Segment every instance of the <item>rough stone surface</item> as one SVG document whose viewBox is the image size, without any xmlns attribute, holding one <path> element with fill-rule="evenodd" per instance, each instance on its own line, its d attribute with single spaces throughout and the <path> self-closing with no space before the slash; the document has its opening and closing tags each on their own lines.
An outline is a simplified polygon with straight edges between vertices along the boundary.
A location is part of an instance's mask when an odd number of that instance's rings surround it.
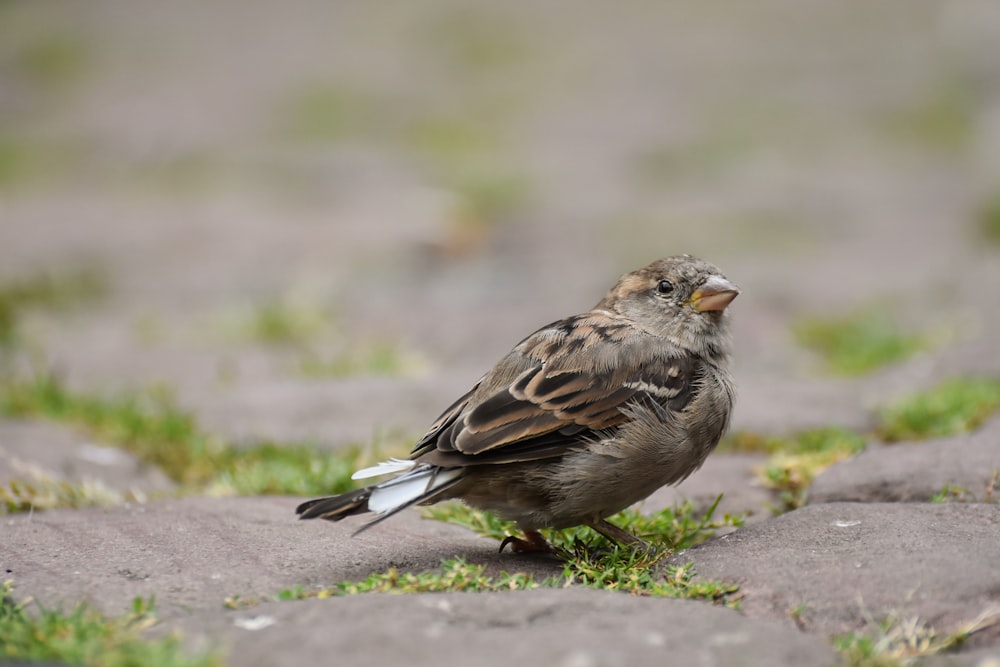
<svg viewBox="0 0 1000 667">
<path fill-rule="evenodd" d="M 976 433 L 923 442 L 911 442 L 871 447 L 851 459 L 835 464 L 817 476 L 809 490 L 809 502 L 816 503 L 844 501 L 855 502 L 926 502 L 949 486 L 961 488 L 974 500 L 996 499 L 1000 493 L 995 477 L 1000 471 L 1000 420 L 994 419 Z"/>
<path fill-rule="evenodd" d="M 362 522 L 307 522 L 295 520 L 294 509 L 301 499 L 285 497 L 256 498 L 190 498 L 160 501 L 138 506 L 12 515 L 4 519 L 3 567 L 14 580 L 20 593 L 35 595 L 38 599 L 62 604 L 85 598 L 107 612 L 124 610 L 134 597 L 155 595 L 162 614 L 172 616 L 196 609 L 219 609 L 227 596 L 266 597 L 293 586 L 320 587 L 341 581 L 359 580 L 392 567 L 420 571 L 436 568 L 442 560 L 459 555 L 478 555 L 499 566 L 496 543 L 457 527 L 420 519 L 418 512 L 407 513 L 397 520 L 351 538 Z M 542 561 L 543 572 L 550 573 L 555 565 Z"/>
<path fill-rule="evenodd" d="M 31 480 L 37 476 L 74 483 L 98 482 L 107 487 L 119 491 L 137 491 L 148 494 L 172 492 L 176 486 L 160 469 L 143 462 L 122 449 L 95 442 L 79 434 L 48 423 L 16 421 L 0 421 L 0 485 L 12 479 Z"/>
<path fill-rule="evenodd" d="M 740 530 L 675 555 L 672 560 L 677 563 L 693 562 L 700 576 L 737 582 L 745 594 L 742 609 L 750 617 L 792 620 L 795 615 L 799 624 L 814 632 L 841 633 L 862 629 L 866 618 L 881 620 L 896 614 L 904 618 L 915 616 L 943 631 L 953 631 L 985 612 L 1000 614 L 1000 504 L 945 504 L 835 503 L 809 506 Z M 995 644 L 1000 637 L 1000 624 L 974 638 L 973 644 Z"/>
<path fill-rule="evenodd" d="M 877 13 L 868 2 L 618 3 L 612 17 L 601 4 L 570 1 L 336 3 L 302 0 L 293 10 L 259 0 L 153 3 L 8 0 L 0 12 L 0 379 L 51 369 L 71 389 L 91 394 L 136 392 L 165 385 L 205 432 L 234 444 L 310 442 L 322 451 L 369 444 L 404 448 L 520 338 L 547 322 L 592 306 L 618 274 L 666 254 L 689 252 L 718 263 L 743 291 L 732 307 L 739 396 L 732 427 L 771 436 L 831 425 L 872 433 L 880 407 L 953 376 L 1000 375 L 1000 310 L 992 297 L 1000 272 L 994 227 L 1000 178 L 1000 2 L 891 0 Z M 514 595 L 377 597 L 264 605 L 236 612 L 221 609 L 226 595 L 267 596 L 287 586 L 319 586 L 395 567 L 422 571 L 449 557 L 546 576 L 560 570 L 553 561 L 499 556 L 494 542 L 407 513 L 353 539 L 357 524 L 297 523 L 293 498 L 162 498 L 146 505 L 4 516 L 0 522 L 0 564 L 22 595 L 67 606 L 85 598 L 114 614 L 137 595 L 157 595 L 165 630 L 183 626 L 193 644 L 229 641 L 233 664 L 311 664 L 337 648 L 359 663 L 404 648 L 413 664 L 451 664 L 466 653 L 426 634 L 475 628 L 485 660 L 590 664 L 732 665 L 730 647 L 749 664 L 827 665 L 826 633 L 863 624 L 866 613 L 900 609 L 949 628 L 997 600 L 998 504 L 933 506 L 925 502 L 946 484 L 962 486 L 984 501 L 999 448 L 996 419 L 978 433 L 934 441 L 878 446 L 819 475 L 805 509 L 773 518 L 770 493 L 755 483 L 755 455 L 715 455 L 691 478 L 646 500 L 650 510 L 687 498 L 702 509 L 724 491 L 720 512 L 752 512 L 746 527 L 677 557 L 694 559 L 701 575 L 741 581 L 744 615 L 710 607 L 565 589 Z M 34 470 L 50 477 L 158 494 L 174 489 L 161 473 L 66 426 L 0 419 L 0 485 Z M 836 377 L 793 334 L 804 319 L 872 312 L 928 339 L 927 347 L 908 359 L 857 378 Z M 4 331 L 6 299 L 39 276 L 71 275 L 82 267 L 103 277 L 107 293 L 93 301 L 15 311 L 16 331 Z M 1000 643 L 994 629 L 977 634 L 967 649 L 927 664 L 983 667 L 1000 663 Z M 232 622 L 260 612 L 278 624 L 253 633 Z M 789 629 L 789 610 L 801 603 L 804 632 Z"/>
<path fill-rule="evenodd" d="M 193 647 L 209 646 L 221 639 L 230 649 L 232 664 L 275 667 L 324 663 L 334 651 L 338 661 L 353 665 L 430 664 L 459 667 L 473 663 L 492 667 L 520 663 L 571 667 L 578 665 L 719 665 L 828 667 L 836 662 L 835 652 L 823 641 L 778 624 L 746 618 L 731 610 L 685 601 L 629 597 L 605 591 L 540 589 L 496 594 L 458 593 L 401 596 L 386 594 L 267 604 L 244 611 L 195 615 L 180 624 Z M 359 633 L 359 619 L 368 629 Z M 243 629 L 267 625 L 259 630 Z"/>
</svg>

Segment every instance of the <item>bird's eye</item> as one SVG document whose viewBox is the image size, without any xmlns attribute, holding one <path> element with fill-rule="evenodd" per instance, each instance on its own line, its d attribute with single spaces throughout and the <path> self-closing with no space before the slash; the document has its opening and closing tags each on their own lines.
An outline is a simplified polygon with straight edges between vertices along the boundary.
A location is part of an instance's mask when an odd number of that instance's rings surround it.
<svg viewBox="0 0 1000 667">
<path fill-rule="evenodd" d="M 668 280 L 660 280 L 656 288 L 658 293 L 666 295 L 671 293 L 675 290 L 673 283 Z"/>
</svg>

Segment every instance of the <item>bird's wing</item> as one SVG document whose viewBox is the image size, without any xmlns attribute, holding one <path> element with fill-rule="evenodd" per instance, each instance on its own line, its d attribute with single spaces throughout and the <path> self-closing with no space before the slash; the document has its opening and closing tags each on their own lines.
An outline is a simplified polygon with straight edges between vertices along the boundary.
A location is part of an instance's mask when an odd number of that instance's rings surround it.
<svg viewBox="0 0 1000 667">
<path fill-rule="evenodd" d="M 593 432 L 616 426 L 627 419 L 620 409 L 630 402 L 651 400 L 668 409 L 681 410 L 688 403 L 697 387 L 699 360 L 607 313 L 593 312 L 551 324 L 525 339 L 469 392 L 445 411 L 413 449 L 412 458 L 441 465 L 463 465 L 537 459 L 558 455 Z"/>
</svg>

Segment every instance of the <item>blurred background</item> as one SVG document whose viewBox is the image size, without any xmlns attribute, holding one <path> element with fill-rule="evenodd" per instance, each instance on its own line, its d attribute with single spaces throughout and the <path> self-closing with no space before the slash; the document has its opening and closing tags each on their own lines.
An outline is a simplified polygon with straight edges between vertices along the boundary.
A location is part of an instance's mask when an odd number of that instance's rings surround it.
<svg viewBox="0 0 1000 667">
<path fill-rule="evenodd" d="M 995 364 L 1000 244 L 1000 4 L 993 2 L 795 0 L 585 3 L 567 1 L 475 3 L 446 0 L 347 2 L 3 0 L 0 7 L 0 317 L 6 374 L 45 366 L 82 392 L 166 387 L 210 429 L 234 439 L 310 439 L 331 447 L 391 433 L 415 435 L 521 337 L 550 321 L 591 307 L 620 274 L 661 256 L 689 252 L 718 264 L 744 291 L 733 305 L 741 395 L 736 427 L 774 432 L 828 423 L 863 426 L 871 403 L 949 372 Z M 849 335 L 883 338 L 875 363 L 836 361 L 823 346 L 846 323 Z"/>
</svg>

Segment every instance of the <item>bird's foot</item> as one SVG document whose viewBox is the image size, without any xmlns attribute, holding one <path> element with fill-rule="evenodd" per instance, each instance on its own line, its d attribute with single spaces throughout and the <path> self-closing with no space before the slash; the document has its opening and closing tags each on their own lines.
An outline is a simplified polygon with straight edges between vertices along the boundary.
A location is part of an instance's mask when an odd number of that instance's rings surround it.
<svg viewBox="0 0 1000 667">
<path fill-rule="evenodd" d="M 505 547 L 510 545 L 512 552 L 522 554 L 543 554 L 560 555 L 561 551 L 549 543 L 538 531 L 530 530 L 524 530 L 525 537 L 522 538 L 511 535 L 504 538 L 499 547 L 499 552 L 502 553 Z"/>
<path fill-rule="evenodd" d="M 610 540 L 621 545 L 649 554 L 657 553 L 658 549 L 654 546 L 603 519 L 598 519 L 587 523 L 587 525 Z"/>
</svg>

